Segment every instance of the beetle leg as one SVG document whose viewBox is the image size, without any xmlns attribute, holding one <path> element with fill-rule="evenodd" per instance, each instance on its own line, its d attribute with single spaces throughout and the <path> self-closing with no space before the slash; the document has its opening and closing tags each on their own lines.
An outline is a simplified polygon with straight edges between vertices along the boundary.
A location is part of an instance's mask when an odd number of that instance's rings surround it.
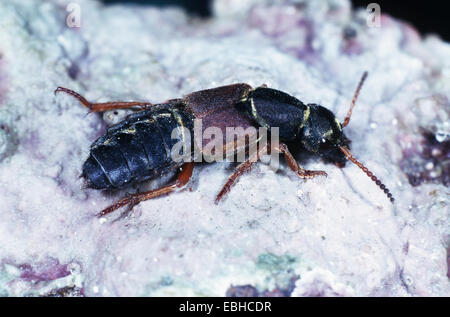
<svg viewBox="0 0 450 317">
<path fill-rule="evenodd" d="M 90 112 L 99 112 L 112 110 L 117 109 L 123 109 L 137 107 L 141 110 L 146 108 L 152 106 L 152 104 L 148 102 L 139 102 L 135 101 L 129 102 L 114 102 L 96 103 L 92 103 L 87 100 L 80 94 L 72 90 L 63 87 L 59 87 L 55 90 L 55 94 L 59 92 L 64 92 L 74 97 L 80 101 L 85 107 L 89 108 Z"/>
<path fill-rule="evenodd" d="M 129 204 L 130 210 L 136 205 L 143 201 L 147 200 L 171 193 L 177 189 L 184 187 L 189 181 L 192 175 L 194 167 L 194 163 L 187 163 L 182 166 L 182 170 L 173 184 L 154 190 L 149 191 L 141 193 L 132 194 L 120 200 L 114 204 L 106 208 L 100 212 L 97 216 L 101 217 L 112 212 L 117 209 Z"/>
<path fill-rule="evenodd" d="M 300 167 L 295 159 L 289 151 L 289 150 L 286 144 L 282 143 L 280 143 L 278 147 L 274 150 L 276 150 L 284 154 L 287 162 L 290 169 L 296 173 L 299 177 L 308 179 L 313 178 L 320 175 L 325 176 L 328 174 L 324 171 L 320 171 L 306 170 Z"/>
<path fill-rule="evenodd" d="M 228 179 L 216 197 L 215 201 L 216 205 L 224 195 L 229 192 L 232 187 L 239 177 L 251 169 L 252 165 L 258 161 L 260 157 L 263 153 L 267 152 L 267 144 L 263 145 L 258 151 L 250 156 L 247 160 L 240 164 L 238 166 L 232 175 Z"/>
</svg>

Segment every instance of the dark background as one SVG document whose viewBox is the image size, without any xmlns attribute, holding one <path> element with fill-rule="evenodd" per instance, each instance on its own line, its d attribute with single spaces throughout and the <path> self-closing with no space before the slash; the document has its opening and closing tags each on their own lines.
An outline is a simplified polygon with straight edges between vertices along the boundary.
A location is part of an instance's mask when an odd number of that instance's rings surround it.
<svg viewBox="0 0 450 317">
<path fill-rule="evenodd" d="M 392 16 L 412 24 L 420 33 L 424 35 L 430 33 L 438 34 L 443 39 L 450 42 L 450 13 L 447 9 L 449 4 L 446 5 L 447 1 L 442 1 L 430 0 L 426 1 L 390 0 L 383 1 L 377 0 L 368 1 L 360 0 L 352 0 L 353 6 L 366 8 L 368 4 L 374 2 L 380 5 L 382 13 L 386 13 Z"/>
<path fill-rule="evenodd" d="M 410 23 L 423 34 L 433 33 L 437 34 L 446 41 L 450 42 L 450 13 L 445 5 L 447 1 L 443 0 L 437 1 L 438 0 L 419 1 L 405 0 L 401 1 L 397 0 L 352 0 L 354 7 L 367 7 L 368 4 L 374 2 L 380 5 L 382 13 L 386 13 L 397 18 Z M 210 0 L 133 0 L 129 1 L 119 0 L 103 0 L 104 3 L 126 3 L 149 4 L 161 6 L 180 6 L 185 8 L 190 14 L 202 17 L 207 17 L 211 15 Z"/>
<path fill-rule="evenodd" d="M 186 10 L 193 15 L 204 17 L 207 17 L 211 15 L 211 10 L 210 3 L 213 1 L 207 0 L 131 0 L 127 1 L 123 0 L 102 0 L 102 2 L 107 3 L 127 3 L 144 4 L 148 5 L 148 4 L 160 6 L 178 6 L 182 7 Z"/>
</svg>

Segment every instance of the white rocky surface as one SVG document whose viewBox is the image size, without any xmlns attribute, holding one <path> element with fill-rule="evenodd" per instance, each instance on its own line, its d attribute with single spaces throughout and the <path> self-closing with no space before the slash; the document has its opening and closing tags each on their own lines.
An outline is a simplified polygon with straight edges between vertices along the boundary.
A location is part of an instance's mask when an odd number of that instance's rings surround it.
<svg viewBox="0 0 450 317">
<path fill-rule="evenodd" d="M 207 20 L 191 19 L 180 10 L 121 6 L 106 7 L 95 1 L 77 0 L 81 10 L 81 27 L 72 29 L 66 25 L 68 0 L 35 1 L 1 0 L 0 13 L 0 296 L 42 295 L 133 296 L 179 295 L 224 296 L 231 286 L 250 285 L 258 292 L 301 296 L 450 296 L 447 255 L 450 243 L 448 162 L 450 73 L 450 46 L 434 36 L 421 38 L 413 28 L 383 14 L 380 28 L 367 27 L 365 10 L 353 11 L 349 2 L 333 0 L 288 2 L 219 0 L 214 3 L 214 17 Z M 93 215 L 125 194 L 124 190 L 113 195 L 81 188 L 79 176 L 91 142 L 101 135 L 113 115 L 91 115 L 72 98 L 52 94 L 57 85 L 72 88 L 94 101 L 143 99 L 156 103 L 197 90 L 238 82 L 270 86 L 290 93 L 306 102 L 321 103 L 343 119 L 359 78 L 365 69 L 370 73 L 346 133 L 352 140 L 352 152 L 387 185 L 397 200 L 393 206 L 375 184 L 353 164 L 341 169 L 312 157 L 301 164 L 308 169 L 324 169 L 329 176 L 303 182 L 284 166 L 278 172 L 261 163 L 239 182 L 219 206 L 214 205 L 214 197 L 234 167 L 228 163 L 198 166 L 187 191 L 141 203 L 127 217 L 119 218 L 118 212 L 102 220 Z M 424 141 L 423 128 L 436 139 L 432 146 Z"/>
</svg>

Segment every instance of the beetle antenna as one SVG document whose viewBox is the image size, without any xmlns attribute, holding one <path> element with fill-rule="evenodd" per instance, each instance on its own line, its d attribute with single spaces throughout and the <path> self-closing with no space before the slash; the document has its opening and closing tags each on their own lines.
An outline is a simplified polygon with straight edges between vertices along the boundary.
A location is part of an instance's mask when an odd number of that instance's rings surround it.
<svg viewBox="0 0 450 317">
<path fill-rule="evenodd" d="M 348 160 L 355 164 L 361 169 L 362 169 L 365 174 L 370 177 L 372 181 L 374 181 L 387 196 L 390 200 L 392 204 L 393 203 L 395 199 L 393 197 L 388 188 L 371 172 L 360 162 L 354 158 L 348 148 L 341 146 L 339 146 L 339 148 L 344 154 Z"/>
<path fill-rule="evenodd" d="M 351 103 L 350 109 L 349 109 L 347 114 L 345 118 L 343 124 L 342 122 L 342 127 L 345 127 L 349 123 L 352 113 L 354 107 L 360 91 L 368 75 L 368 73 L 369 72 L 365 71 L 362 76 L 360 81 L 358 85 Z"/>
</svg>

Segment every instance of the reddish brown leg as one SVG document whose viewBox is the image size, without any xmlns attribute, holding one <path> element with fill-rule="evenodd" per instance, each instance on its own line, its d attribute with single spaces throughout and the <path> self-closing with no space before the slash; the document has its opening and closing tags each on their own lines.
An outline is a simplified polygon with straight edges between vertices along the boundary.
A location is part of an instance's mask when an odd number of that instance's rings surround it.
<svg viewBox="0 0 450 317">
<path fill-rule="evenodd" d="M 86 100 L 83 96 L 72 90 L 63 87 L 59 87 L 55 90 L 55 94 L 59 92 L 64 92 L 74 97 L 80 101 L 85 107 L 89 108 L 90 112 L 99 112 L 117 109 L 123 109 L 127 108 L 138 107 L 141 109 L 145 109 L 148 107 L 152 106 L 152 104 L 148 102 L 114 102 L 96 103 L 92 103 Z"/>
<path fill-rule="evenodd" d="M 194 167 L 194 163 L 186 163 L 183 167 L 175 182 L 172 184 L 158 189 L 136 194 L 129 195 L 129 196 L 120 200 L 114 204 L 106 208 L 100 212 L 97 216 L 101 217 L 112 212 L 117 209 L 127 205 L 131 208 L 141 202 L 147 200 L 168 194 L 176 190 L 176 189 L 184 187 L 189 181 L 192 175 Z"/>
<path fill-rule="evenodd" d="M 257 162 L 260 157 L 263 153 L 267 152 L 267 143 L 266 145 L 260 148 L 257 152 L 252 155 L 244 162 L 239 165 L 238 166 L 234 172 L 228 179 L 216 197 L 215 201 L 216 205 L 224 195 L 229 192 L 232 186 L 234 185 L 238 178 L 251 169 L 252 165 Z"/>
<path fill-rule="evenodd" d="M 295 159 L 289 151 L 289 150 L 286 144 L 282 143 L 280 143 L 278 147 L 279 148 L 274 149 L 284 154 L 287 162 L 290 169 L 296 173 L 299 177 L 309 179 L 313 178 L 320 175 L 325 176 L 327 176 L 327 173 L 323 171 L 318 171 L 306 170 L 300 167 Z"/>
</svg>

